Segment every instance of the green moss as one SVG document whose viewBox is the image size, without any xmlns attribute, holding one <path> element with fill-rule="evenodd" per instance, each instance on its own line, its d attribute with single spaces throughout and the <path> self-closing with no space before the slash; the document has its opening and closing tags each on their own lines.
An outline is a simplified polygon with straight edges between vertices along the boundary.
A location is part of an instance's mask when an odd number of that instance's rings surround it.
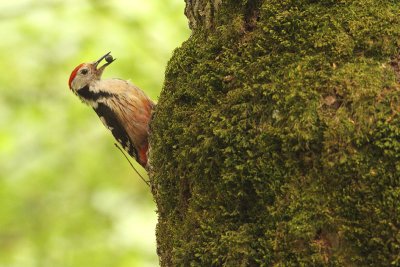
<svg viewBox="0 0 400 267">
<path fill-rule="evenodd" d="M 387 266 L 400 264 L 399 208 L 400 192 L 400 146 L 399 89 L 394 72 L 389 63 L 391 57 L 396 54 L 400 38 L 400 4 L 395 1 L 311 1 L 277 0 L 273 1 L 242 1 L 241 8 L 234 9 L 232 4 L 222 5 L 217 16 L 218 25 L 211 31 L 197 31 L 175 52 L 167 67 L 165 84 L 152 125 L 152 180 L 160 218 L 157 230 L 159 252 L 163 266 Z M 255 13 L 259 19 L 251 28 L 245 25 Z"/>
</svg>

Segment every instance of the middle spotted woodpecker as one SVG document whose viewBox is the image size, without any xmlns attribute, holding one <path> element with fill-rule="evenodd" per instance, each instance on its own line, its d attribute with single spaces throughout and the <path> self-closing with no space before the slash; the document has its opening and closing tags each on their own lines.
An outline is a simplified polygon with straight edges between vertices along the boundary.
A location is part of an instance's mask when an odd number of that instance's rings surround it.
<svg viewBox="0 0 400 267">
<path fill-rule="evenodd" d="M 148 166 L 148 154 L 149 146 L 148 141 L 149 125 L 155 103 L 140 89 L 131 83 L 127 81 L 119 79 L 100 79 L 105 68 L 115 60 L 109 52 L 96 61 L 89 63 L 83 63 L 77 66 L 72 72 L 69 79 L 69 87 L 82 101 L 92 107 L 103 123 L 112 133 L 114 137 L 130 155 L 140 164 L 147 169 Z M 99 67 L 100 61 L 106 60 L 105 64 Z"/>
</svg>

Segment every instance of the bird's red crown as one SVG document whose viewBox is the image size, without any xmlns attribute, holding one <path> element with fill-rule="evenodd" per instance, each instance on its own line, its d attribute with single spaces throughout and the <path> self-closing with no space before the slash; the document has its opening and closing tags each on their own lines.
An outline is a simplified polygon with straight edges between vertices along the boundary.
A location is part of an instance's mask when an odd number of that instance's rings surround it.
<svg viewBox="0 0 400 267">
<path fill-rule="evenodd" d="M 72 82 L 76 76 L 78 71 L 82 66 L 85 63 L 82 63 L 78 65 L 72 72 L 69 79 L 69 87 L 71 90 L 71 86 Z"/>
</svg>

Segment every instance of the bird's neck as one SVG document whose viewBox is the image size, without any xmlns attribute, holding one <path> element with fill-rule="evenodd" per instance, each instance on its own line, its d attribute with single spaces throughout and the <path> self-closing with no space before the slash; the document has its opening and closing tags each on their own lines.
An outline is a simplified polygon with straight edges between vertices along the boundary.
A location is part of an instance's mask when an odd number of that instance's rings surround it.
<svg viewBox="0 0 400 267">
<path fill-rule="evenodd" d="M 115 95 L 107 91 L 101 90 L 100 91 L 99 86 L 97 86 L 98 81 L 95 81 L 77 90 L 77 95 L 85 102 L 89 104 L 93 103 L 94 102 L 98 102 L 100 99 L 112 97 Z"/>
</svg>

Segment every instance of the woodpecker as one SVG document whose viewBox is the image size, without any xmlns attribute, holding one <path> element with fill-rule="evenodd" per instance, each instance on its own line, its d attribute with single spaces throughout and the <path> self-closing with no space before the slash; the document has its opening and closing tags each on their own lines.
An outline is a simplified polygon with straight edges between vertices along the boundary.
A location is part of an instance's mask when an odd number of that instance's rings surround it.
<svg viewBox="0 0 400 267">
<path fill-rule="evenodd" d="M 141 165 L 146 169 L 148 166 L 148 154 L 149 146 L 148 141 L 149 125 L 155 104 L 141 89 L 129 82 L 124 80 L 115 78 L 101 80 L 104 69 L 115 61 L 110 52 L 93 62 L 79 64 L 72 72 L 69 79 L 69 88 L 85 103 L 93 108 L 107 129 L 109 129 L 118 142 L 128 153 L 132 157 Z M 106 63 L 100 67 L 99 65 L 104 59 Z"/>
</svg>

